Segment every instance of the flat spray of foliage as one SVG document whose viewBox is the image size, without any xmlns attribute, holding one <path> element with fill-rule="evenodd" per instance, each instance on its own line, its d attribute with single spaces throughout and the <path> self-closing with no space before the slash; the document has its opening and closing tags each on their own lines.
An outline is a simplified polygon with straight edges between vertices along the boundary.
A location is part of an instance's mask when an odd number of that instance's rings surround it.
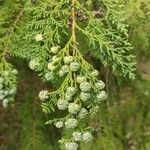
<svg viewBox="0 0 150 150">
<path fill-rule="evenodd" d="M 39 93 L 39 96 L 42 102 L 42 110 L 46 113 L 52 113 L 52 111 L 60 112 L 54 119 L 46 122 L 46 124 L 53 124 L 58 128 L 67 128 L 67 132 L 59 142 L 65 145 L 66 150 L 76 150 L 80 141 L 88 142 L 92 140 L 95 132 L 95 129 L 88 124 L 88 118 L 92 117 L 98 110 L 102 102 L 108 97 L 103 89 L 105 86 L 104 82 L 99 79 L 99 72 L 90 63 L 91 59 L 96 59 L 106 67 L 110 67 L 117 75 L 127 78 L 134 79 L 135 64 L 134 57 L 131 53 L 132 48 L 128 40 L 128 33 L 127 26 L 122 18 L 124 11 L 122 11 L 123 5 L 117 0 L 89 0 L 85 1 L 81 0 L 62 0 L 16 1 L 6 1 L 4 0 L 0 2 L 0 13 L 6 16 L 1 18 L 0 26 L 1 26 L 0 32 L 1 72 L 1 86 L 3 105 L 6 106 L 11 103 L 13 97 L 16 92 L 16 76 L 17 72 L 11 64 L 7 61 L 9 56 L 22 58 L 29 61 L 29 67 L 34 70 L 37 71 L 43 80 L 53 83 L 53 91 L 44 90 Z M 9 12 L 14 8 L 14 12 Z"/>
</svg>

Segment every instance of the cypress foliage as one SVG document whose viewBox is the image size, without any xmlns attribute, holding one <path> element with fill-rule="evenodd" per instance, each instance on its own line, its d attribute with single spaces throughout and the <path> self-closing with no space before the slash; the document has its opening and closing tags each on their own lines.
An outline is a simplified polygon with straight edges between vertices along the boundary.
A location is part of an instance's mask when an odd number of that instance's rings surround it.
<svg viewBox="0 0 150 150">
<path fill-rule="evenodd" d="M 73 150 L 77 150 L 82 140 L 81 148 L 89 149 L 82 143 L 87 143 L 97 136 L 99 132 L 96 125 L 91 123 L 95 120 L 102 126 L 100 130 L 103 134 L 98 139 L 102 144 L 101 149 L 122 149 L 127 141 L 123 138 L 126 134 L 122 129 L 122 121 L 126 121 L 117 115 L 122 113 L 121 108 L 116 110 L 115 106 L 111 106 L 109 99 L 111 98 L 115 101 L 109 87 L 107 80 L 111 80 L 106 76 L 106 92 L 104 91 L 105 85 L 101 73 L 99 73 L 100 68 L 98 64 L 108 69 L 107 71 L 113 72 L 113 76 L 129 79 L 135 79 L 135 56 L 131 53 L 132 47 L 128 41 L 131 33 L 136 33 L 133 39 L 143 29 L 138 26 L 139 30 L 135 27 L 139 22 L 133 26 L 129 16 L 125 12 L 127 8 L 131 8 L 130 11 L 134 14 L 134 7 L 144 4 L 146 11 L 150 8 L 147 7 L 148 1 L 138 0 L 136 4 L 131 1 L 126 2 L 119 0 L 57 0 L 48 0 L 22 1 L 24 0 L 8 1 L 4 0 L 0 2 L 0 14 L 2 14 L 0 21 L 0 51 L 1 55 L 0 66 L 1 86 L 3 105 L 5 108 L 8 104 L 12 105 L 16 91 L 17 69 L 9 62 L 9 56 L 24 59 L 28 62 L 30 68 L 38 73 L 42 80 L 48 82 L 54 86 L 51 90 L 45 89 L 40 92 L 39 95 L 43 112 L 48 113 L 55 114 L 55 117 L 45 123 L 52 124 L 59 128 L 63 128 L 62 139 L 58 140 L 62 144 L 62 149 Z M 49 149 L 47 143 L 40 147 L 43 142 L 43 132 L 37 131 L 36 137 L 32 137 L 29 132 L 23 139 L 25 144 L 22 144 L 23 149 L 32 149 L 33 142 L 36 141 L 34 149 Z M 137 125 L 137 131 L 141 124 L 145 106 L 139 113 L 139 125 Z M 98 149 L 99 147 L 95 147 L 91 144 L 90 149 Z M 94 117 L 98 112 L 101 117 L 99 118 Z M 125 22 L 125 21 L 130 24 L 130 29 Z M 24 124 L 30 128 L 30 123 Z M 147 40 L 148 34 L 143 35 Z M 132 40 L 132 44 L 136 45 L 136 42 Z M 26 109 L 23 111 L 32 113 Z M 147 24 L 140 23 L 145 27 Z M 107 109 L 104 101 L 106 99 Z M 26 143 L 29 139 L 28 147 Z M 23 130 L 23 136 L 26 131 Z M 148 39 L 147 42 L 146 46 L 148 47 Z M 128 29 L 130 33 L 128 36 Z M 147 112 L 145 116 L 147 119 Z M 114 132 L 117 127 L 118 130 Z"/>
</svg>

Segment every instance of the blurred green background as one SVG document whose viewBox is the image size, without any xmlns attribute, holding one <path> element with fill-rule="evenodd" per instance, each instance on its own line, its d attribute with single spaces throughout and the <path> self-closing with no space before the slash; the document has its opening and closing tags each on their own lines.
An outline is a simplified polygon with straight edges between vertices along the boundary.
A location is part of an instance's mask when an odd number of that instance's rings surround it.
<svg viewBox="0 0 150 150">
<path fill-rule="evenodd" d="M 81 144 L 81 150 L 150 150 L 150 58 L 150 8 L 148 0 L 128 0 L 125 7 L 126 15 L 124 16 L 129 27 L 129 31 L 130 41 L 133 47 L 133 52 L 136 56 L 137 66 L 136 78 L 133 82 L 126 79 L 122 79 L 121 77 L 117 77 L 107 68 L 103 68 L 100 70 L 105 76 L 107 83 L 107 91 L 109 94 L 109 98 L 107 101 L 105 106 L 102 106 L 100 112 L 89 122 L 96 128 L 97 134 L 94 140 L 89 144 Z M 49 87 L 46 83 L 42 83 L 39 77 L 27 67 L 26 62 L 18 59 L 13 59 L 12 62 L 17 68 L 19 72 L 18 83 L 18 93 L 16 97 L 15 107 L 12 109 L 0 107 L 0 150 L 59 150 L 60 146 L 57 141 L 65 131 L 59 130 L 52 126 L 44 125 L 48 117 L 42 112 L 38 98 L 39 91 L 45 87 Z"/>
</svg>

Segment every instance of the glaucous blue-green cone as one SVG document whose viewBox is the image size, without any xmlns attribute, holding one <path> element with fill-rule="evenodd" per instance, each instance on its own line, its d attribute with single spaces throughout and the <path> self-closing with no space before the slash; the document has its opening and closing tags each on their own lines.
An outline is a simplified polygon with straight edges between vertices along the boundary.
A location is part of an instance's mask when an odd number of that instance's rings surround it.
<svg viewBox="0 0 150 150">
<path fill-rule="evenodd" d="M 77 119 L 73 118 L 70 118 L 66 120 L 65 123 L 65 127 L 68 128 L 76 128 L 78 126 L 78 122 Z"/>
<path fill-rule="evenodd" d="M 73 134 L 72 134 L 75 141 L 81 141 L 82 139 L 82 133 L 78 131 L 74 131 Z"/>
<path fill-rule="evenodd" d="M 64 125 L 63 121 L 57 121 L 55 124 L 56 127 L 58 128 L 62 128 Z"/>
<path fill-rule="evenodd" d="M 89 82 L 84 82 L 80 84 L 80 88 L 82 92 L 89 92 L 90 91 L 92 86 L 91 85 Z"/>
<path fill-rule="evenodd" d="M 75 103 L 70 103 L 68 106 L 68 112 L 71 114 L 77 114 L 81 108 L 81 106 Z"/>
<path fill-rule="evenodd" d="M 74 142 L 67 142 L 65 145 L 65 150 L 77 150 L 78 148 L 78 144 Z"/>
<path fill-rule="evenodd" d="M 68 108 L 69 102 L 65 100 L 61 99 L 60 98 L 57 102 L 57 106 L 59 110 L 66 110 Z"/>
<path fill-rule="evenodd" d="M 93 135 L 88 131 L 87 131 L 83 133 L 83 140 L 84 142 L 88 142 L 92 140 L 93 139 Z"/>
<path fill-rule="evenodd" d="M 40 100 L 45 100 L 45 99 L 49 98 L 49 92 L 46 90 L 42 90 L 41 92 L 40 90 L 39 96 Z"/>
</svg>

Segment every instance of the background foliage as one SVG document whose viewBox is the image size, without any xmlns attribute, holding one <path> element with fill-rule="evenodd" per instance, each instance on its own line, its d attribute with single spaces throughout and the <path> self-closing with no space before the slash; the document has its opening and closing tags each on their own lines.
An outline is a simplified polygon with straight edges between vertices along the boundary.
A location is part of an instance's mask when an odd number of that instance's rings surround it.
<svg viewBox="0 0 150 150">
<path fill-rule="evenodd" d="M 124 10 L 124 14 L 122 17 L 129 25 L 129 37 L 133 47 L 134 47 L 133 51 L 136 56 L 137 68 L 136 79 L 133 81 L 127 81 L 127 79 L 115 75 L 109 67 L 101 67 L 100 71 L 107 84 L 107 93 L 109 93 L 109 98 L 105 104 L 101 108 L 98 114 L 90 122 L 96 129 L 97 136 L 90 145 L 81 145 L 81 149 L 90 150 L 117 150 L 115 149 L 124 150 L 149 150 L 150 146 L 150 100 L 150 71 L 149 51 L 150 45 L 150 5 L 148 0 L 131 0 L 125 1 L 119 0 L 125 4 Z M 56 150 L 60 148 L 56 140 L 60 138 L 61 134 L 65 134 L 65 131 L 57 130 L 53 127 L 43 125 L 46 121 L 48 116 L 44 115 L 41 110 L 37 95 L 40 90 L 49 86 L 44 84 L 43 84 L 36 74 L 26 67 L 27 62 L 16 58 L 9 60 L 19 71 L 18 88 L 18 93 L 16 98 L 15 107 L 12 109 L 5 109 L 1 106 L 0 110 L 1 115 L 0 120 L 0 149 L 5 150 L 36 150 L 40 149 L 45 150 Z M 5 46 L 15 48 L 15 45 L 11 45 L 10 41 L 15 39 L 14 31 L 17 29 L 17 23 L 22 28 L 26 19 L 30 20 L 30 15 L 26 18 L 22 16 L 24 4 L 24 1 L 14 0 L 15 1 L 7 0 L 1 0 L 0 3 L 0 25 L 5 26 L 5 28 L 0 35 L 3 33 L 8 32 L 8 37 L 1 38 L 1 42 L 6 41 L 5 38 L 9 39 Z M 21 20 L 14 23 L 15 14 L 20 14 Z M 102 64 L 97 63 L 97 60 L 93 60 L 93 63 L 103 66 Z M 17 51 L 13 54 L 17 57 Z M 36 48 L 33 43 L 33 50 Z M 28 58 L 32 58 L 31 54 Z"/>
</svg>

